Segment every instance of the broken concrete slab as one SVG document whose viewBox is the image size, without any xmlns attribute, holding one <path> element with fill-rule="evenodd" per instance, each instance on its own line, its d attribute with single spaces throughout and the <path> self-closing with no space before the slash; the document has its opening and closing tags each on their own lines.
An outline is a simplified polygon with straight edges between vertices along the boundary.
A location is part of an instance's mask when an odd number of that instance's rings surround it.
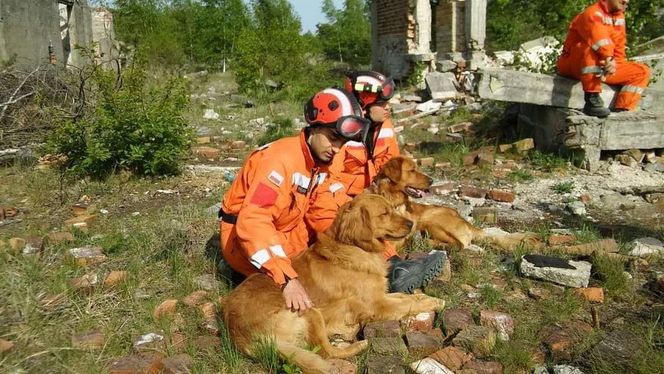
<svg viewBox="0 0 664 374">
<path fill-rule="evenodd" d="M 501 101 L 523 103 L 555 107 L 581 109 L 585 105 L 583 90 L 579 81 L 556 75 L 549 75 L 502 69 L 484 69 L 479 82 L 478 90 L 480 98 Z M 664 91 L 648 88 L 644 93 L 639 108 L 654 112 L 664 112 L 664 106 L 657 103 L 664 102 Z M 612 103 L 620 86 L 603 85 L 601 97 L 605 103 Z"/>
<path fill-rule="evenodd" d="M 443 101 L 456 98 L 457 90 L 458 83 L 455 75 L 449 72 L 441 73 L 437 72 L 428 73 L 425 79 L 427 89 L 434 101 Z"/>
<path fill-rule="evenodd" d="M 433 101 L 434 100 L 431 100 L 417 105 L 416 110 L 419 112 L 428 112 L 435 111 L 439 110 L 442 106 L 442 103 Z"/>
<path fill-rule="evenodd" d="M 527 255 L 522 257 L 520 269 L 522 275 L 533 278 L 552 282 L 558 284 L 571 287 L 579 288 L 588 286 L 592 264 L 585 261 L 573 261 L 554 257 L 535 255 Z"/>
<path fill-rule="evenodd" d="M 631 256 L 639 257 L 660 256 L 664 256 L 664 244 L 659 240 L 655 238 L 649 237 L 635 239 L 632 243 L 632 249 L 629 254 Z"/>
<path fill-rule="evenodd" d="M 537 149 L 544 152 L 555 152 L 563 150 L 567 150 L 577 155 L 582 167 L 590 171 L 598 170 L 601 151 L 607 151 L 638 149 L 655 149 L 664 147 L 664 114 L 655 114 L 641 111 L 633 112 L 614 113 L 604 119 L 577 114 L 574 110 L 548 107 L 540 105 L 522 104 L 519 109 L 518 122 L 518 127 L 532 133 Z"/>
</svg>

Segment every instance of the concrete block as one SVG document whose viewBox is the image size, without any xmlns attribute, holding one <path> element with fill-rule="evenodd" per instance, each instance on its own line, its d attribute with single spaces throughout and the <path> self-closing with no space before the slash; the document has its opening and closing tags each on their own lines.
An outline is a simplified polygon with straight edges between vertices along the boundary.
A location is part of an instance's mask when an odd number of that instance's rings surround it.
<svg viewBox="0 0 664 374">
<path fill-rule="evenodd" d="M 574 261 L 551 257 L 535 255 L 528 255 L 522 257 L 520 268 L 521 273 L 525 276 L 552 282 L 558 284 L 571 287 L 579 288 L 588 286 L 592 264 L 585 261 Z"/>
<path fill-rule="evenodd" d="M 454 74 L 447 72 L 448 73 L 433 72 L 428 74 L 425 79 L 427 89 L 434 101 L 443 101 L 455 98 L 457 94 L 457 89 L 458 83 Z"/>
<path fill-rule="evenodd" d="M 501 69 L 484 69 L 479 82 L 479 96 L 484 99 L 531 104 L 564 108 L 582 109 L 585 103 L 581 82 L 560 76 Z M 664 102 L 664 91 L 649 88 L 644 92 L 639 108 L 655 112 L 664 112 L 664 107 L 659 103 Z M 617 92 L 620 87 L 603 85 L 601 95 L 604 102 L 608 104 L 613 102 Z"/>
</svg>

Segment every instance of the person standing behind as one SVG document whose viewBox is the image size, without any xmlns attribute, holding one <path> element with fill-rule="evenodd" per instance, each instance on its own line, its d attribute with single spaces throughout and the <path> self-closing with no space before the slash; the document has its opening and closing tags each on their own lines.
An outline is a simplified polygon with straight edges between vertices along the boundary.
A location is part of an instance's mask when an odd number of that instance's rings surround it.
<svg viewBox="0 0 664 374">
<path fill-rule="evenodd" d="M 349 140 L 363 142 L 369 130 L 370 122 L 363 117 L 361 108 L 353 96 L 339 89 L 330 88 L 320 91 L 311 98 L 305 106 L 304 115 L 308 124 L 298 136 L 283 138 L 259 148 L 250 155 L 222 200 L 220 212 L 221 249 L 224 262 L 236 272 L 246 276 L 260 272 L 265 273 L 283 288 L 287 308 L 302 311 L 312 307 L 306 291 L 297 279 L 298 275 L 291 265 L 290 259 L 308 248 L 308 232 L 304 222 L 304 217 L 318 188 L 325 183 L 327 168 L 344 143 Z"/>
<path fill-rule="evenodd" d="M 612 85 L 623 85 L 612 108 L 615 112 L 635 110 L 641 97 L 643 90 L 647 87 L 650 75 L 650 69 L 644 64 L 627 61 L 625 52 L 626 42 L 625 12 L 630 0 L 600 0 L 577 15 L 571 23 L 563 48 L 562 54 L 557 62 L 558 74 L 580 80 L 583 86 L 585 103 L 583 110 L 585 114 L 602 118 L 607 117 L 610 113 L 599 96 L 602 82 Z"/>
<path fill-rule="evenodd" d="M 305 217 L 310 230 L 310 238 L 315 238 L 317 233 L 323 232 L 330 227 L 339 208 L 345 203 L 368 188 L 384 164 L 392 158 L 400 155 L 396 134 L 390 119 L 389 101 L 395 93 L 394 81 L 380 73 L 372 71 L 349 72 L 344 81 L 344 89 L 352 93 L 359 102 L 367 117 L 371 122 L 371 130 L 366 142 L 348 141 L 341 150 L 339 157 L 335 158 L 330 168 L 330 175 L 334 183 L 329 184 L 329 189 L 321 189 Z M 389 262 L 388 279 L 391 292 L 402 292 L 409 293 L 413 290 L 421 287 L 440 273 L 446 258 L 443 252 L 435 251 L 427 256 L 416 260 L 402 260 L 392 243 L 386 242 L 383 256 Z"/>
</svg>

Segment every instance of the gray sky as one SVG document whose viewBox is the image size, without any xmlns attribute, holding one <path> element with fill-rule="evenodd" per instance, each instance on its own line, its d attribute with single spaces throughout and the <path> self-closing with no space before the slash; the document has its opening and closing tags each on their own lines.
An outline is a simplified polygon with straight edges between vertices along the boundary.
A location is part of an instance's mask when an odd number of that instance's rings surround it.
<svg viewBox="0 0 664 374">
<path fill-rule="evenodd" d="M 322 0 L 289 0 L 295 11 L 300 17 L 302 25 L 303 32 L 311 31 L 316 32 L 316 24 L 327 21 L 321 10 Z M 114 0 L 88 0 L 89 4 L 94 5 L 103 3 L 112 4 Z M 343 0 L 334 0 L 334 4 L 339 10 L 343 5 Z"/>
</svg>

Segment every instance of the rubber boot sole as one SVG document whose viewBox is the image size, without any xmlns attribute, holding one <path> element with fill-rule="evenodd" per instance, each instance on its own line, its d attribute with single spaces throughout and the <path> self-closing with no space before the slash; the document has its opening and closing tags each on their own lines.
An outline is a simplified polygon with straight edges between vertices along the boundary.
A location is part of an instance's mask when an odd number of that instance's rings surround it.
<svg viewBox="0 0 664 374">
<path fill-rule="evenodd" d="M 415 289 L 424 287 L 430 283 L 434 279 L 442 272 L 443 266 L 447 257 L 446 253 L 442 251 L 437 251 L 432 254 L 428 255 L 431 257 L 422 272 L 422 277 L 420 283 L 414 283 L 409 286 L 397 291 L 392 292 L 402 292 L 412 294 Z"/>
</svg>

